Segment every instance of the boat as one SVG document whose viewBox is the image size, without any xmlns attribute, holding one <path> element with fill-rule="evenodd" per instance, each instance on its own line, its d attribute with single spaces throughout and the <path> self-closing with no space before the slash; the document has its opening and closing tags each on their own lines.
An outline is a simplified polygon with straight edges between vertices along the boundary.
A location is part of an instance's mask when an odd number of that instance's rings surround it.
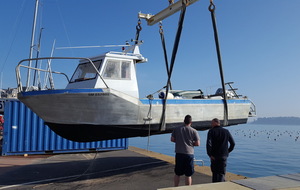
<svg viewBox="0 0 300 190">
<path fill-rule="evenodd" d="M 194 90 L 175 90 L 170 88 L 170 82 L 155 93 L 151 94 L 144 98 L 140 98 L 136 68 L 139 64 L 146 63 L 147 59 L 140 52 L 140 46 L 144 43 L 136 38 L 131 45 L 125 44 L 120 52 L 112 51 L 93 57 L 86 58 L 78 57 L 48 57 L 32 58 L 21 60 L 16 68 L 16 74 L 18 90 L 18 99 L 39 116 L 57 134 L 69 140 L 80 142 L 87 142 L 112 139 L 154 135 L 166 133 L 170 133 L 175 127 L 182 125 L 184 116 L 188 114 L 192 115 L 193 121 L 192 127 L 198 130 L 210 129 L 212 118 L 219 118 L 224 126 L 228 126 L 246 123 L 249 117 L 255 115 L 255 105 L 245 96 L 238 95 L 236 89 L 232 88 L 233 83 L 226 83 L 227 88 L 217 89 L 215 94 L 205 95 L 200 89 Z M 69 76 L 61 71 L 54 71 L 53 64 L 62 64 L 66 60 L 70 60 L 78 65 L 73 74 Z M 67 82 L 67 86 L 63 89 L 55 89 L 55 76 L 60 76 L 59 81 L 63 77 Z M 34 67 L 30 65 L 30 61 L 46 61 L 47 68 Z M 43 85 L 41 81 L 42 72 L 47 83 Z M 25 69 L 27 73 L 26 84 L 23 75 Z M 32 80 L 32 71 L 34 77 Z"/>
</svg>

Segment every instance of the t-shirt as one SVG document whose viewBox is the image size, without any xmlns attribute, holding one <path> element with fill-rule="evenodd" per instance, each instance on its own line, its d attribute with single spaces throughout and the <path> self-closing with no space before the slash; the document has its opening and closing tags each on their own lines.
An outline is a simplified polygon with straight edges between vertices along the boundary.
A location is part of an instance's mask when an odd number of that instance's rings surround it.
<svg viewBox="0 0 300 190">
<path fill-rule="evenodd" d="M 178 127 L 173 130 L 172 135 L 175 139 L 175 151 L 176 153 L 189 154 L 194 154 L 194 142 L 195 142 L 201 139 L 200 138 L 198 132 L 193 128 L 192 127 L 183 125 L 183 126 Z"/>
</svg>

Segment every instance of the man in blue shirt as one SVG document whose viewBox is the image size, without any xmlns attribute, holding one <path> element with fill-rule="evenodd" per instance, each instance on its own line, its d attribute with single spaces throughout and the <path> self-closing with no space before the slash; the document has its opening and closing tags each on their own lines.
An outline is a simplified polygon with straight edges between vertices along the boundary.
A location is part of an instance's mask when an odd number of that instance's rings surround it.
<svg viewBox="0 0 300 190">
<path fill-rule="evenodd" d="M 174 129 L 171 136 L 171 141 L 175 143 L 175 150 L 176 154 L 175 159 L 175 168 L 174 185 L 176 188 L 179 184 L 181 175 L 185 175 L 185 184 L 187 185 L 191 185 L 192 183 L 192 176 L 194 172 L 194 146 L 200 146 L 200 138 L 198 133 L 195 129 L 191 127 L 192 122 L 192 118 L 190 115 L 186 115 L 184 121 L 184 125 L 181 126 Z"/>
<path fill-rule="evenodd" d="M 212 181 L 213 182 L 223 182 L 225 181 L 225 177 L 227 161 L 227 157 L 228 157 L 230 152 L 234 149 L 235 144 L 234 140 L 232 136 L 228 130 L 220 126 L 220 121 L 216 118 L 215 117 L 212 121 L 212 127 L 209 131 L 207 135 L 207 141 L 206 145 L 207 153 L 210 158 L 211 162 L 211 170 L 213 174 Z M 229 149 L 228 147 L 228 143 L 230 143 Z"/>
</svg>

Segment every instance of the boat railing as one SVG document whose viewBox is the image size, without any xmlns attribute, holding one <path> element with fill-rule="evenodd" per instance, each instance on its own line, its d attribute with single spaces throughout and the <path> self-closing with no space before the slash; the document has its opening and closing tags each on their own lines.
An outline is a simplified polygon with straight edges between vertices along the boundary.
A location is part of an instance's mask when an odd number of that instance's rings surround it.
<svg viewBox="0 0 300 190">
<path fill-rule="evenodd" d="M 107 88 L 109 88 L 108 87 L 104 80 L 101 76 L 99 71 L 96 67 L 91 59 L 83 57 L 42 57 L 40 58 L 24 59 L 20 61 L 16 67 L 16 72 L 17 86 L 18 92 L 27 91 L 30 89 L 30 83 L 31 79 L 30 78 L 30 74 L 33 70 L 37 72 L 44 72 L 49 74 L 50 75 L 46 77 L 48 78 L 49 76 L 50 88 L 50 89 L 54 89 L 53 77 L 52 74 L 57 74 L 62 75 L 67 78 L 68 83 L 70 80 L 68 76 L 65 73 L 56 71 L 52 71 L 51 65 L 49 61 L 50 60 L 58 59 L 59 60 L 68 60 L 72 59 L 81 60 L 86 60 L 92 65 L 96 72 L 100 77 Z M 43 69 L 24 65 L 21 63 L 25 62 L 38 61 L 41 60 L 48 60 L 48 67 L 47 69 Z M 23 67 L 21 68 L 26 68 L 28 69 L 27 80 L 25 88 L 23 86 L 21 78 L 21 73 L 20 68 Z M 39 78 L 34 78 L 32 81 L 33 87 L 35 83 L 39 84 L 40 83 Z"/>
<path fill-rule="evenodd" d="M 235 88 L 233 88 L 232 85 L 234 82 L 228 82 L 224 84 L 229 86 L 229 89 L 227 90 L 231 91 L 234 95 L 234 97 L 238 98 L 242 95 L 239 95 L 235 92 L 239 89 Z"/>
<path fill-rule="evenodd" d="M 229 82 L 225 83 L 227 85 L 231 88 L 227 89 L 232 92 L 233 92 L 234 96 L 234 97 L 238 98 L 242 96 L 243 95 L 239 95 L 235 92 L 239 89 L 235 88 L 233 88 L 232 84 L 235 82 Z M 249 117 L 255 117 L 256 115 L 256 107 L 254 103 L 250 100 L 251 106 L 250 105 Z"/>
<path fill-rule="evenodd" d="M 249 113 L 249 117 L 255 117 L 256 115 L 256 107 L 254 103 L 250 100 L 251 104 Z"/>
</svg>

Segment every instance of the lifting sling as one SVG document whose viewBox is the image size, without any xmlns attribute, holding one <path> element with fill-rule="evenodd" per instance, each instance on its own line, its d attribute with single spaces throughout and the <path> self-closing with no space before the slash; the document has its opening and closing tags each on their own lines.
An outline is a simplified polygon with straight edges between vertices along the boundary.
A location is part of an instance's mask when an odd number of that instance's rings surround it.
<svg viewBox="0 0 300 190">
<path fill-rule="evenodd" d="M 182 5 L 181 12 L 179 20 L 178 27 L 174 43 L 171 60 L 170 65 L 170 66 L 166 88 L 166 94 L 163 100 L 163 107 L 159 131 L 165 131 L 166 129 L 165 117 L 166 111 L 166 106 L 168 94 L 171 84 L 171 77 L 174 65 L 177 52 L 181 35 L 183 23 L 185 15 L 187 3 L 186 1 L 182 1 Z"/>
<path fill-rule="evenodd" d="M 225 86 L 224 77 L 223 72 L 221 55 L 219 43 L 218 37 L 218 33 L 216 23 L 215 10 L 215 6 L 213 2 L 213 0 L 210 0 L 210 3 L 209 8 L 208 8 L 211 13 L 212 22 L 214 33 L 215 42 L 217 54 L 219 67 L 220 74 L 222 86 L 223 92 L 224 113 L 223 127 L 228 125 L 228 113 L 227 96 Z"/>
<path fill-rule="evenodd" d="M 164 33 L 162 25 L 162 20 L 159 24 L 159 31 L 161 39 L 163 49 L 165 61 L 167 73 L 168 75 L 168 77 L 170 77 L 170 73 L 168 59 L 165 42 Z M 172 91 L 172 86 L 170 81 L 170 88 Z"/>
</svg>

